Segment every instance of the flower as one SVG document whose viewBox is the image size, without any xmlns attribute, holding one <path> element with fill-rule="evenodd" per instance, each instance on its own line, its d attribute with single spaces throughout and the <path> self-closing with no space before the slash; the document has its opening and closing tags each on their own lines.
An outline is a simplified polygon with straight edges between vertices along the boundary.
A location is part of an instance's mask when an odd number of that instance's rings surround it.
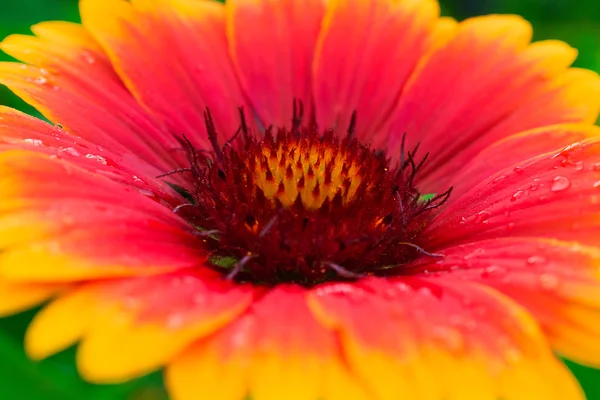
<svg viewBox="0 0 600 400">
<path fill-rule="evenodd" d="M 26 350 L 38 360 L 79 342 L 77 361 L 82 376 L 95 383 L 121 382 L 165 366 L 166 385 L 173 399 L 273 400 L 450 399 L 581 399 L 581 389 L 552 351 L 585 364 L 600 366 L 600 250 L 596 244 L 600 229 L 600 130 L 593 125 L 600 108 L 600 80 L 594 72 L 569 68 L 577 52 L 558 40 L 531 43 L 531 25 L 516 16 L 483 16 L 459 22 L 441 16 L 434 0 L 229 0 L 224 4 L 209 0 L 81 0 L 82 24 L 47 22 L 33 26 L 34 36 L 11 35 L 0 48 L 25 63 L 0 63 L 0 81 L 58 125 L 53 125 L 6 107 L 0 108 L 0 313 L 7 315 L 49 301 L 33 320 L 26 335 Z"/>
</svg>

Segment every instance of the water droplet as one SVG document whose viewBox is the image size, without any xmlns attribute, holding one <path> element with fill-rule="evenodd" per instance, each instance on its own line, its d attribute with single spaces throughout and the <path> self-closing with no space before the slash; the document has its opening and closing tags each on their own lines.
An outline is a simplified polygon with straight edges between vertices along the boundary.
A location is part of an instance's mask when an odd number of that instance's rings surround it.
<svg viewBox="0 0 600 400">
<path fill-rule="evenodd" d="M 41 140 L 37 139 L 24 139 L 25 142 L 29 144 L 31 144 L 36 147 L 40 147 L 43 146 L 43 142 Z"/>
<path fill-rule="evenodd" d="M 442 326 L 432 328 L 432 332 L 435 338 L 439 340 L 448 349 L 453 352 L 458 352 L 464 349 L 464 341 L 463 337 L 459 331 L 455 329 Z"/>
<path fill-rule="evenodd" d="M 547 261 L 548 260 L 544 257 L 539 255 L 535 255 L 530 257 L 527 259 L 527 264 L 530 265 L 541 265 L 546 263 Z"/>
<path fill-rule="evenodd" d="M 507 272 L 506 268 L 496 265 L 492 265 L 490 266 L 485 268 L 481 274 L 481 277 L 485 279 L 488 278 L 496 278 L 504 276 Z"/>
<path fill-rule="evenodd" d="M 520 166 L 515 166 L 513 169 L 514 172 L 518 174 L 518 173 L 522 173 L 524 172 L 524 168 Z"/>
<path fill-rule="evenodd" d="M 557 176 L 553 179 L 551 187 L 551 191 L 556 192 L 564 191 L 570 187 L 571 183 L 568 178 L 567 178 L 563 176 Z"/>
<path fill-rule="evenodd" d="M 139 183 L 144 183 L 144 181 L 138 177 L 134 175 L 132 178 L 134 182 Z"/>
<path fill-rule="evenodd" d="M 85 62 L 91 65 L 95 64 L 96 60 L 94 56 L 88 51 L 83 51 L 81 54 L 82 57 Z"/>
<path fill-rule="evenodd" d="M 88 154 L 87 153 L 85 157 L 89 159 L 94 159 L 100 163 L 104 165 L 108 164 L 105 158 L 98 155 Z"/>
<path fill-rule="evenodd" d="M 146 189 L 139 189 L 139 193 L 145 196 L 150 197 L 155 197 L 154 193 L 150 190 Z"/>
<path fill-rule="evenodd" d="M 473 222 L 476 224 L 486 224 L 488 223 L 488 219 L 491 215 L 492 214 L 488 211 L 484 211 L 486 210 L 479 212 L 475 217 Z"/>
<path fill-rule="evenodd" d="M 520 190 L 518 190 L 518 191 L 514 193 L 512 197 L 510 199 L 511 202 L 513 202 L 517 200 L 522 197 L 525 193 L 524 191 Z"/>
<path fill-rule="evenodd" d="M 62 130 L 63 129 L 63 125 L 61 124 L 56 124 L 55 126 L 58 130 Z"/>
<path fill-rule="evenodd" d="M 598 171 L 600 171 L 600 163 L 595 163 L 593 167 L 593 170 Z"/>
<path fill-rule="evenodd" d="M 594 188 L 600 188 L 600 180 L 596 181 L 593 185 Z"/>
<path fill-rule="evenodd" d="M 75 149 L 71 147 L 66 147 L 68 148 L 61 148 L 61 151 L 70 155 L 73 156 L 77 157 L 80 156 L 80 153 Z"/>
<path fill-rule="evenodd" d="M 559 279 L 556 275 L 548 274 L 542 274 L 539 278 L 540 286 L 541 284 L 542 289 L 547 290 L 553 290 L 557 289 L 560 283 Z"/>
<path fill-rule="evenodd" d="M 104 149 L 102 146 L 96 146 L 96 149 L 101 152 L 105 150 Z"/>
<path fill-rule="evenodd" d="M 505 175 L 501 175 L 497 177 L 492 181 L 495 183 L 499 182 L 505 179 L 506 177 Z"/>
<path fill-rule="evenodd" d="M 584 166 L 583 161 L 579 161 L 575 163 L 574 164 L 575 170 L 579 171 L 583 170 Z"/>
<path fill-rule="evenodd" d="M 46 77 L 41 76 L 35 79 L 34 78 L 34 83 L 42 85 L 46 84 L 48 81 Z"/>
</svg>

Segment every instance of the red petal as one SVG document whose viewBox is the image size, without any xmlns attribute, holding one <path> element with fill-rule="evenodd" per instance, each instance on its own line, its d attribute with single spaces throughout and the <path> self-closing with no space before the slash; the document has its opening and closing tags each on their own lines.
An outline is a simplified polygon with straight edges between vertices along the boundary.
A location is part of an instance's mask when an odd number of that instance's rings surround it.
<svg viewBox="0 0 600 400">
<path fill-rule="evenodd" d="M 237 107 L 245 105 L 228 54 L 225 33 L 225 5 L 211 1 L 152 1 L 138 0 L 131 3 L 123 0 L 85 0 L 80 3 L 83 25 L 103 47 L 122 80 L 138 100 L 171 132 L 176 135 L 184 134 L 199 147 L 210 147 L 203 117 L 206 107 L 210 108 L 216 127 L 222 138 L 232 137 L 239 126 Z"/>
<path fill-rule="evenodd" d="M 357 111 L 357 134 L 370 141 L 382 139 L 374 137 L 395 106 L 405 84 L 421 59 L 428 51 L 435 37 L 434 32 L 440 8 L 436 1 L 355 0 L 327 1 L 327 9 L 315 56 L 314 66 L 315 74 L 314 83 L 315 109 L 319 126 L 326 128 L 348 129 L 352 112 Z"/>
<path fill-rule="evenodd" d="M 553 125 L 535 129 L 510 136 L 491 145 L 466 162 L 460 170 L 436 181 L 427 180 L 421 184 L 426 188 L 426 192 L 441 190 L 446 190 L 451 184 L 453 189 L 450 201 L 454 201 L 471 188 L 501 170 L 518 165 L 522 161 L 573 143 L 579 141 L 596 136 L 600 136 L 600 130 L 597 126 L 582 124 L 563 124 L 561 125 Z"/>
<path fill-rule="evenodd" d="M 10 280 L 27 281 L 63 281 L 127 275 L 145 275 L 199 265 L 206 259 L 201 240 L 193 234 L 187 224 L 166 207 L 160 204 L 154 193 L 122 185 L 98 174 L 84 170 L 71 163 L 50 158 L 46 155 L 22 151 L 5 151 L 0 154 L 0 190 L 3 200 L 0 206 L 0 248 L 4 249 L 0 257 L 0 276 Z"/>
<path fill-rule="evenodd" d="M 307 113 L 312 111 L 311 84 L 311 71 L 313 54 L 324 11 L 323 0 L 292 0 L 288 1 L 274 0 L 232 0 L 226 2 L 228 18 L 228 32 L 232 55 L 242 84 L 257 113 L 264 125 L 289 126 L 292 120 L 292 107 L 294 99 L 301 100 Z"/>
<path fill-rule="evenodd" d="M 469 241 L 506 236 L 535 236 L 578 241 L 582 243 L 597 244 L 600 227 L 597 214 L 600 209 L 600 142 L 595 139 L 576 143 L 561 150 L 541 155 L 500 171 L 483 181 L 444 209 L 429 227 L 424 239 L 432 249 Z"/>
<path fill-rule="evenodd" d="M 419 141 L 422 154 L 429 152 L 430 156 L 423 172 L 431 183 L 450 175 L 480 151 L 495 141 L 516 133 L 547 125 L 571 122 L 594 122 L 600 107 L 600 80 L 594 72 L 567 68 L 576 57 L 576 51 L 562 42 L 550 41 L 528 45 L 531 35 L 531 27 L 527 22 L 516 16 L 487 16 L 468 19 L 460 24 L 456 36 L 445 46 L 433 54 L 404 91 L 391 129 L 394 134 L 387 144 L 390 149 L 399 149 L 402 131 L 407 133 L 409 150 Z"/>
<path fill-rule="evenodd" d="M 11 35 L 3 41 L 0 47 L 9 54 L 32 65 L 12 63 L 0 63 L 0 81 L 54 122 L 59 123 L 68 131 L 120 155 L 133 154 L 151 164 L 162 172 L 171 171 L 177 164 L 173 158 L 181 154 L 171 150 L 180 146 L 173 136 L 148 115 L 136 102 L 115 73 L 106 55 L 85 29 L 79 25 L 65 22 L 45 22 L 32 27 L 37 36 Z"/>
</svg>

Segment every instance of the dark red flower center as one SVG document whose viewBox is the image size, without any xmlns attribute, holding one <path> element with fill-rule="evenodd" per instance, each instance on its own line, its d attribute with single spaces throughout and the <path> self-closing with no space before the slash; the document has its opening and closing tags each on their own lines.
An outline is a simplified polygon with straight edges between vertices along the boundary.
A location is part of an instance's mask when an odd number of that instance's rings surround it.
<svg viewBox="0 0 600 400">
<path fill-rule="evenodd" d="M 401 271 L 401 266 L 420 256 L 436 256 L 426 252 L 419 236 L 430 220 L 430 211 L 442 205 L 449 197 L 451 190 L 428 198 L 420 194 L 414 184 L 416 175 L 427 157 L 416 159 L 416 150 L 404 153 L 394 162 L 382 151 L 371 148 L 354 137 L 354 122 L 343 138 L 329 130 L 321 131 L 313 124 L 305 124 L 296 112 L 291 129 L 267 129 L 263 135 L 254 134 L 248 130 L 243 118 L 239 134 L 223 146 L 218 145 L 210 114 L 207 110 L 206 119 L 213 152 L 199 152 L 187 143 L 190 167 L 184 169 L 192 173 L 193 181 L 187 191 L 191 200 L 187 207 L 178 210 L 203 237 L 211 253 L 214 266 L 232 279 L 260 284 L 291 282 L 309 286 L 325 281 L 354 279 L 364 275 L 383 275 L 391 271 Z"/>
</svg>

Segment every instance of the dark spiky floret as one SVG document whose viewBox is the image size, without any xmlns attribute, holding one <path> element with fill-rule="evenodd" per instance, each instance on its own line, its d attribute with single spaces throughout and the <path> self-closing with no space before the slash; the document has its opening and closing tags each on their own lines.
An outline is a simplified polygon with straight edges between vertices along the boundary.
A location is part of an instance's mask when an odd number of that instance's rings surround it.
<svg viewBox="0 0 600 400">
<path fill-rule="evenodd" d="M 372 149 L 355 138 L 355 114 L 345 137 L 338 137 L 330 130 L 320 131 L 315 124 L 303 125 L 302 106 L 295 103 L 291 129 L 267 129 L 263 136 L 255 134 L 248 129 L 242 110 L 240 130 L 224 145 L 220 147 L 209 110 L 205 115 L 212 152 L 198 152 L 184 136 L 190 166 L 163 175 L 186 172 L 191 176 L 188 192 L 193 200 L 174 209 L 203 235 L 215 259 L 237 260 L 223 271 L 231 279 L 267 284 L 291 282 L 309 286 L 325 281 L 353 279 L 366 274 L 384 274 L 389 267 L 399 272 L 399 267 L 420 255 L 437 256 L 426 251 L 420 241 L 420 234 L 429 222 L 431 211 L 441 206 L 450 197 L 451 189 L 424 200 L 415 186 L 415 177 L 428 157 L 416 158 L 417 149 L 406 152 L 403 145 L 400 159 L 393 167 L 385 152 Z M 222 269 L 225 263 L 215 262 L 215 268 Z"/>
</svg>

